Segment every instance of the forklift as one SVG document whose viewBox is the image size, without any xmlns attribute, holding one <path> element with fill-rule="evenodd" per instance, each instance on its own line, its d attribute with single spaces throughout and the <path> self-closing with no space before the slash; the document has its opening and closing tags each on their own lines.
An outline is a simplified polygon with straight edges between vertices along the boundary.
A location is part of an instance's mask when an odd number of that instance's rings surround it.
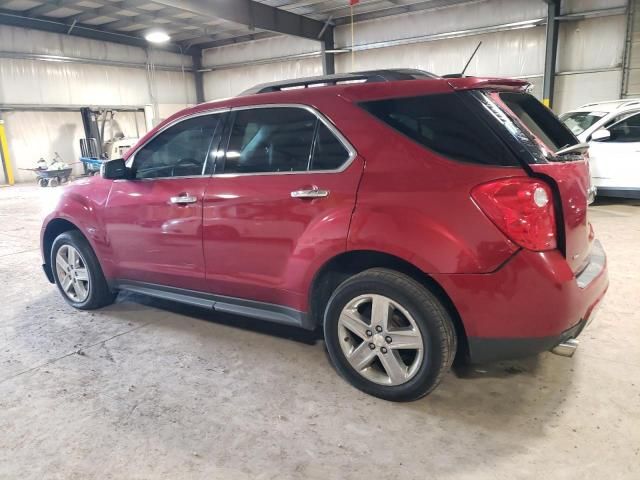
<svg viewBox="0 0 640 480">
<path fill-rule="evenodd" d="M 136 144 L 139 139 L 139 131 L 137 137 L 125 137 L 122 135 L 113 135 L 113 131 L 115 112 L 110 109 L 95 110 L 88 107 L 84 107 L 80 109 L 84 129 L 85 137 L 80 140 L 80 149 L 81 153 L 80 160 L 83 164 L 84 171 L 85 175 L 93 175 L 99 172 L 103 162 L 112 159 L 121 158 L 124 152 Z M 109 130 L 113 138 L 105 139 L 105 126 L 109 122 Z"/>
</svg>

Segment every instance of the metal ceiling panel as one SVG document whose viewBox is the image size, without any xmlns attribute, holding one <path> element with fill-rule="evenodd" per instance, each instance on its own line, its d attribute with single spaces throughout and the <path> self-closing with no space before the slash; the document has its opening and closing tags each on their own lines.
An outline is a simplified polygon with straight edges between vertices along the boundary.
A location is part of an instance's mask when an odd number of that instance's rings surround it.
<svg viewBox="0 0 640 480">
<path fill-rule="evenodd" d="M 98 38 L 125 33 L 134 37 L 132 45 L 145 45 L 143 35 L 147 30 L 160 27 L 175 35 L 174 46 L 184 49 L 196 44 L 207 47 L 240 42 L 285 33 L 315 39 L 321 33 L 326 34 L 325 22 L 330 18 L 332 24 L 343 24 L 349 21 L 351 11 L 347 0 L 72 0 L 0 0 L 0 23 L 30 25 L 30 28 L 39 28 L 51 31 L 67 31 L 72 25 L 79 30 L 74 34 Z M 354 9 L 356 21 L 360 21 L 430 8 L 437 8 L 458 3 L 465 0 L 361 0 Z M 129 37 L 121 37 L 121 43 L 127 43 Z"/>
</svg>

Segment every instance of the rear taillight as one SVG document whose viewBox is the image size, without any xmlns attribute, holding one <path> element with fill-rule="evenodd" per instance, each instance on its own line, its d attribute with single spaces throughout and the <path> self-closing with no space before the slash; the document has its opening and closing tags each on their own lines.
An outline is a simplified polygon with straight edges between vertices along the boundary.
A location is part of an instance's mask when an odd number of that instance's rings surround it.
<svg viewBox="0 0 640 480">
<path fill-rule="evenodd" d="M 528 177 L 515 177 L 502 179 L 479 185 L 471 191 L 471 196 L 480 208 L 499 229 L 508 237 L 519 245 L 530 250 L 539 251 L 551 250 L 556 248 L 556 224 L 551 190 L 548 185 L 541 181 Z"/>
</svg>

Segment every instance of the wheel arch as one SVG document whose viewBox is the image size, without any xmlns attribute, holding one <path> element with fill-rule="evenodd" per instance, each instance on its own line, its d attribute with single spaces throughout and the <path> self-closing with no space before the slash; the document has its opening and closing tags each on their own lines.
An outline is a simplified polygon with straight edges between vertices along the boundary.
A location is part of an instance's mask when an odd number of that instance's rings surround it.
<svg viewBox="0 0 640 480">
<path fill-rule="evenodd" d="M 455 357 L 463 360 L 467 359 L 469 353 L 466 330 L 459 314 L 452 300 L 441 285 L 429 275 L 405 259 L 383 252 L 371 250 L 356 250 L 342 253 L 331 258 L 320 268 L 314 277 L 309 290 L 309 317 L 313 325 L 322 326 L 324 310 L 328 300 L 339 284 L 351 276 L 371 268 L 387 268 L 404 274 L 417 281 L 432 293 L 440 300 L 452 319 L 458 339 L 458 350 Z"/>
<path fill-rule="evenodd" d="M 51 250 L 55 239 L 61 234 L 65 232 L 75 230 L 79 232 L 84 236 L 81 231 L 80 228 L 70 221 L 63 218 L 54 218 L 48 222 L 43 232 L 42 239 L 42 244 L 43 266 L 48 279 L 52 283 L 54 283 L 53 278 L 52 266 L 50 261 L 51 257 Z"/>
</svg>

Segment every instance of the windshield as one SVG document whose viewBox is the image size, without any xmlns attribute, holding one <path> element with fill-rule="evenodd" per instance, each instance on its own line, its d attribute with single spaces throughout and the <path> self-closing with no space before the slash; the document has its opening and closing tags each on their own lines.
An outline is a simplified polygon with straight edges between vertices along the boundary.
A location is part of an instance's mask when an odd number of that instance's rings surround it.
<svg viewBox="0 0 640 480">
<path fill-rule="evenodd" d="M 606 115 L 606 112 L 575 112 L 565 114 L 560 117 L 561 121 L 571 130 L 574 135 L 578 135 L 585 131 Z"/>
</svg>

